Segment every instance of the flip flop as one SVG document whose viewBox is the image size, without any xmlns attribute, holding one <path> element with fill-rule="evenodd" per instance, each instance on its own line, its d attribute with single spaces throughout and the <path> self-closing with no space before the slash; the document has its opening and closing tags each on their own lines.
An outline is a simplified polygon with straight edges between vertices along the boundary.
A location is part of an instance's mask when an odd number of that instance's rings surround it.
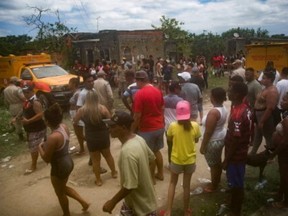
<svg viewBox="0 0 288 216">
<path fill-rule="evenodd" d="M 100 187 L 100 185 L 101 187 L 103 183 L 102 180 L 98 180 L 100 181 L 95 180 L 95 184 Z"/>
<path fill-rule="evenodd" d="M 205 189 L 204 187 L 204 192 L 209 193 L 215 192 L 216 190 L 215 188 L 214 190 L 208 187 L 206 187 Z"/>
<path fill-rule="evenodd" d="M 74 153 L 79 156 L 86 154 L 85 153 L 85 151 L 80 152 L 79 150 L 78 152 Z"/>
<path fill-rule="evenodd" d="M 165 180 L 164 179 L 164 177 L 163 176 L 159 176 L 157 173 L 155 176 L 155 178 L 161 181 Z"/>
<path fill-rule="evenodd" d="M 29 175 L 35 171 L 35 168 L 34 170 L 30 169 L 26 169 L 24 173 L 24 175 Z"/>
<path fill-rule="evenodd" d="M 100 168 L 100 174 L 103 174 L 107 172 L 107 170 L 105 168 L 101 167 Z"/>
<path fill-rule="evenodd" d="M 286 206 L 283 202 L 274 202 L 271 204 L 273 208 L 279 209 L 288 208 L 287 204 Z"/>
<path fill-rule="evenodd" d="M 158 215 L 161 216 L 165 216 L 166 214 L 166 210 L 160 210 Z"/>
<path fill-rule="evenodd" d="M 189 209 L 186 209 L 185 214 L 186 215 L 192 216 L 192 211 L 189 207 Z"/>
<path fill-rule="evenodd" d="M 87 202 L 87 206 L 83 207 L 82 210 L 84 212 L 86 212 L 90 206 L 92 204 L 88 203 Z"/>
</svg>

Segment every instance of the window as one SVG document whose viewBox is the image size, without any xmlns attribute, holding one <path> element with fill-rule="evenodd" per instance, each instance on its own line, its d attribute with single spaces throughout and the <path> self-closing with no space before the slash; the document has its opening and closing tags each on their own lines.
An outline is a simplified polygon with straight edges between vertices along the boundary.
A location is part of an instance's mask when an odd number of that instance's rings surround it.
<svg viewBox="0 0 288 216">
<path fill-rule="evenodd" d="M 33 80 L 33 79 L 32 75 L 31 75 L 29 70 L 27 68 L 23 68 L 25 69 L 22 69 L 21 73 L 21 77 L 19 77 L 23 80 Z"/>
</svg>

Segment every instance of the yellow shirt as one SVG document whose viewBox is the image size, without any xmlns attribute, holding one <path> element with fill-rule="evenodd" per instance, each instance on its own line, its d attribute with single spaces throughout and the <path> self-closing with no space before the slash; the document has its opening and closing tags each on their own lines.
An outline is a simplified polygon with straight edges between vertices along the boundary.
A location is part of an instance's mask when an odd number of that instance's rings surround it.
<svg viewBox="0 0 288 216">
<path fill-rule="evenodd" d="M 167 132 L 167 136 L 173 138 L 173 141 L 171 157 L 171 161 L 176 164 L 183 165 L 194 164 L 196 161 L 196 156 L 195 139 L 201 138 L 201 134 L 199 125 L 197 122 L 191 121 L 192 127 L 193 128 L 189 131 L 185 131 L 183 125 L 178 124 L 178 122 L 172 122 L 169 127 Z"/>
</svg>

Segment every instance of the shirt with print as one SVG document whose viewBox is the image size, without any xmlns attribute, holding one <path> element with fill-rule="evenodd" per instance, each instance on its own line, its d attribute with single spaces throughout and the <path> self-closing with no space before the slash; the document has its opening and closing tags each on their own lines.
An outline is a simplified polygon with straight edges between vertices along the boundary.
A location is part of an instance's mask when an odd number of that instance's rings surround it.
<svg viewBox="0 0 288 216">
<path fill-rule="evenodd" d="M 235 163 L 240 162 L 245 162 L 247 158 L 248 149 L 249 147 L 249 143 L 251 142 L 251 138 L 253 134 L 253 118 L 251 110 L 247 104 L 245 103 L 241 103 L 243 104 L 232 106 L 228 122 L 228 126 L 226 135 L 225 140 L 225 156 L 229 152 L 233 144 L 234 145 L 238 145 L 237 149 L 234 154 L 229 160 L 229 162 Z"/>
</svg>

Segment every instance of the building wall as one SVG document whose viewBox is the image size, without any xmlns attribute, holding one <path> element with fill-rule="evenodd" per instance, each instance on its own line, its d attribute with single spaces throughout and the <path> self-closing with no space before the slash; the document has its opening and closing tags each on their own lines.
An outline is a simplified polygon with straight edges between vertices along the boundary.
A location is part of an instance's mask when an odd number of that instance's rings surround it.
<svg viewBox="0 0 288 216">
<path fill-rule="evenodd" d="M 163 34 L 161 31 L 153 30 L 140 30 L 136 31 L 119 31 L 118 33 L 119 49 L 119 56 L 120 58 L 125 57 L 134 64 L 136 64 L 137 60 L 140 60 L 144 58 L 148 58 L 151 54 L 154 58 L 155 61 L 157 57 L 164 57 L 164 45 Z"/>
<path fill-rule="evenodd" d="M 114 59 L 119 63 L 120 63 L 123 57 L 130 61 L 134 64 L 136 64 L 137 60 L 141 60 L 143 58 L 147 58 L 151 54 L 154 58 L 155 61 L 157 57 L 164 57 L 164 44 L 163 35 L 162 31 L 156 30 L 143 30 L 127 31 L 107 30 L 103 30 L 96 34 L 91 34 L 87 38 L 87 33 L 83 33 L 84 38 L 81 39 L 81 32 L 77 40 L 73 41 L 73 46 L 75 50 L 75 55 L 80 61 L 88 67 L 91 63 L 95 63 L 97 59 L 101 61 L 102 60 L 110 61 Z M 89 42 L 90 39 L 99 39 L 99 42 Z"/>
</svg>

